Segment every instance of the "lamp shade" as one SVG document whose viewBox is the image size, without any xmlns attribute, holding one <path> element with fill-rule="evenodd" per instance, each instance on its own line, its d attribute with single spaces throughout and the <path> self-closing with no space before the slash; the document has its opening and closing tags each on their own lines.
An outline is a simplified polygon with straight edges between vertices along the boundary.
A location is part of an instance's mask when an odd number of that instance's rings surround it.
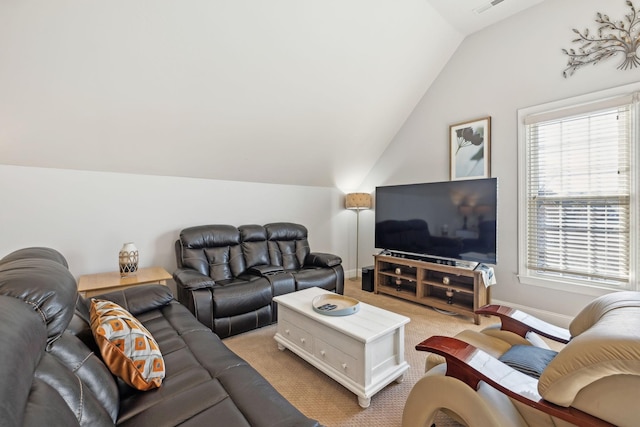
<svg viewBox="0 0 640 427">
<path fill-rule="evenodd" d="M 358 210 L 365 209 L 370 209 L 372 206 L 372 199 L 370 193 L 350 193 L 346 195 L 345 202 L 345 208 Z"/>
</svg>

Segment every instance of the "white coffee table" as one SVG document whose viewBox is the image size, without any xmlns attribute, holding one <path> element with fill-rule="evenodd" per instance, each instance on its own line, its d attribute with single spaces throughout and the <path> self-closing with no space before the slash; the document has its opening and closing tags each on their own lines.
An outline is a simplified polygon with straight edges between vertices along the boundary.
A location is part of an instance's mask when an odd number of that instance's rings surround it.
<svg viewBox="0 0 640 427">
<path fill-rule="evenodd" d="M 371 397 L 392 381 L 401 382 L 409 366 L 404 357 L 404 325 L 411 321 L 407 317 L 360 302 L 359 312 L 346 316 L 330 316 L 317 313 L 312 309 L 312 301 L 315 296 L 330 293 L 320 288 L 310 288 L 304 290 L 279 296 L 274 298 L 278 305 L 278 323 L 275 338 L 281 351 L 287 348 L 357 395 L 360 407 L 366 408 L 370 405 Z"/>
</svg>

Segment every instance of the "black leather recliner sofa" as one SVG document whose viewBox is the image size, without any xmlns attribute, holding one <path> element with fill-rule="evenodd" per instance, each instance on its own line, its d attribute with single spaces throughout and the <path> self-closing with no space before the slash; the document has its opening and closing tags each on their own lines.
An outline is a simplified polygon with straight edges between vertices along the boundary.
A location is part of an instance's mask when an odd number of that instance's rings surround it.
<svg viewBox="0 0 640 427">
<path fill-rule="evenodd" d="M 263 225 L 244 225 L 237 227 L 230 225 L 205 225 L 183 229 L 175 245 L 178 269 L 172 274 L 176 282 L 178 298 L 201 322 L 223 338 L 271 324 L 277 320 L 277 307 L 272 298 L 276 296 L 315 286 L 341 294 L 344 292 L 344 275 L 341 258 L 331 254 L 310 252 L 307 229 L 299 224 L 282 222 Z"/>
<path fill-rule="evenodd" d="M 9 427 L 34 426 L 62 427 L 79 426 L 204 426 L 318 426 L 317 422 L 304 416 L 270 385 L 259 373 L 233 352 L 210 330 L 197 321 L 186 308 L 174 300 L 168 288 L 161 285 L 143 285 L 99 296 L 115 302 L 129 311 L 146 327 L 156 340 L 163 355 L 166 375 L 160 388 L 147 391 L 137 391 L 112 374 L 103 362 L 89 326 L 87 301 L 79 296 L 75 279 L 68 270 L 64 256 L 49 248 L 27 248 L 15 252 L 0 260 L 0 414 L 0 425 Z"/>
</svg>

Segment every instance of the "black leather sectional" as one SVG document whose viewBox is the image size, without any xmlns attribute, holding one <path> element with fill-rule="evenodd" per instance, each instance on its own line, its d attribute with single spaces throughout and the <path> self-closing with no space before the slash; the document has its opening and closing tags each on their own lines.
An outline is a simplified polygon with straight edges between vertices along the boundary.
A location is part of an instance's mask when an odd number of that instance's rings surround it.
<svg viewBox="0 0 640 427">
<path fill-rule="evenodd" d="M 75 280 L 68 270 L 64 257 L 55 250 L 44 248 L 27 248 L 15 252 L 0 260 L 0 403 L 0 426 L 26 426 L 68 427 L 73 426 L 234 426 L 293 427 L 318 426 L 317 422 L 304 416 L 281 395 L 254 369 L 234 353 L 209 329 L 196 320 L 186 308 L 174 300 L 167 287 L 159 285 L 144 285 L 102 295 L 125 308 L 145 326 L 156 340 L 164 358 L 166 375 L 160 388 L 148 391 L 135 390 L 113 375 L 103 362 L 89 326 L 87 302 L 78 294 Z"/>
<path fill-rule="evenodd" d="M 277 306 L 271 299 L 275 296 L 315 286 L 341 294 L 344 292 L 344 275 L 341 258 L 333 254 L 311 252 L 308 241 L 308 231 L 303 225 L 284 222 L 261 225 L 244 225 L 237 227 L 230 225 L 207 225 L 191 227 L 182 230 L 175 246 L 178 267 L 173 276 L 176 282 L 178 298 L 200 321 L 222 338 L 271 324 L 277 320 Z"/>
</svg>

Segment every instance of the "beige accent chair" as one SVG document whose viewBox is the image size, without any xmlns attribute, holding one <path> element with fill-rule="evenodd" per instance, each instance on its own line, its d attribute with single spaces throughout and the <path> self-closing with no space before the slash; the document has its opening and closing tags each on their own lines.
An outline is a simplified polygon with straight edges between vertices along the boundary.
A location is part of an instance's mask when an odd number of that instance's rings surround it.
<svg viewBox="0 0 640 427">
<path fill-rule="evenodd" d="M 540 426 L 546 427 L 585 426 L 640 426 L 640 292 L 616 292 L 598 298 L 584 308 L 571 323 L 568 330 L 556 327 L 517 310 L 495 305 L 484 306 L 476 313 L 499 316 L 501 324 L 478 332 L 465 330 L 454 338 L 434 336 L 417 345 L 415 349 L 431 352 L 427 359 L 427 374 L 416 383 L 409 395 L 403 413 L 403 427 L 422 427 L 431 425 L 436 411 L 442 410 L 464 425 L 475 427 Z M 541 336 L 559 342 L 558 352 L 542 370 L 539 379 L 512 368 L 498 359 L 515 345 L 521 345 L 548 348 L 547 343 Z M 519 350 L 530 351 L 525 347 Z"/>
</svg>

